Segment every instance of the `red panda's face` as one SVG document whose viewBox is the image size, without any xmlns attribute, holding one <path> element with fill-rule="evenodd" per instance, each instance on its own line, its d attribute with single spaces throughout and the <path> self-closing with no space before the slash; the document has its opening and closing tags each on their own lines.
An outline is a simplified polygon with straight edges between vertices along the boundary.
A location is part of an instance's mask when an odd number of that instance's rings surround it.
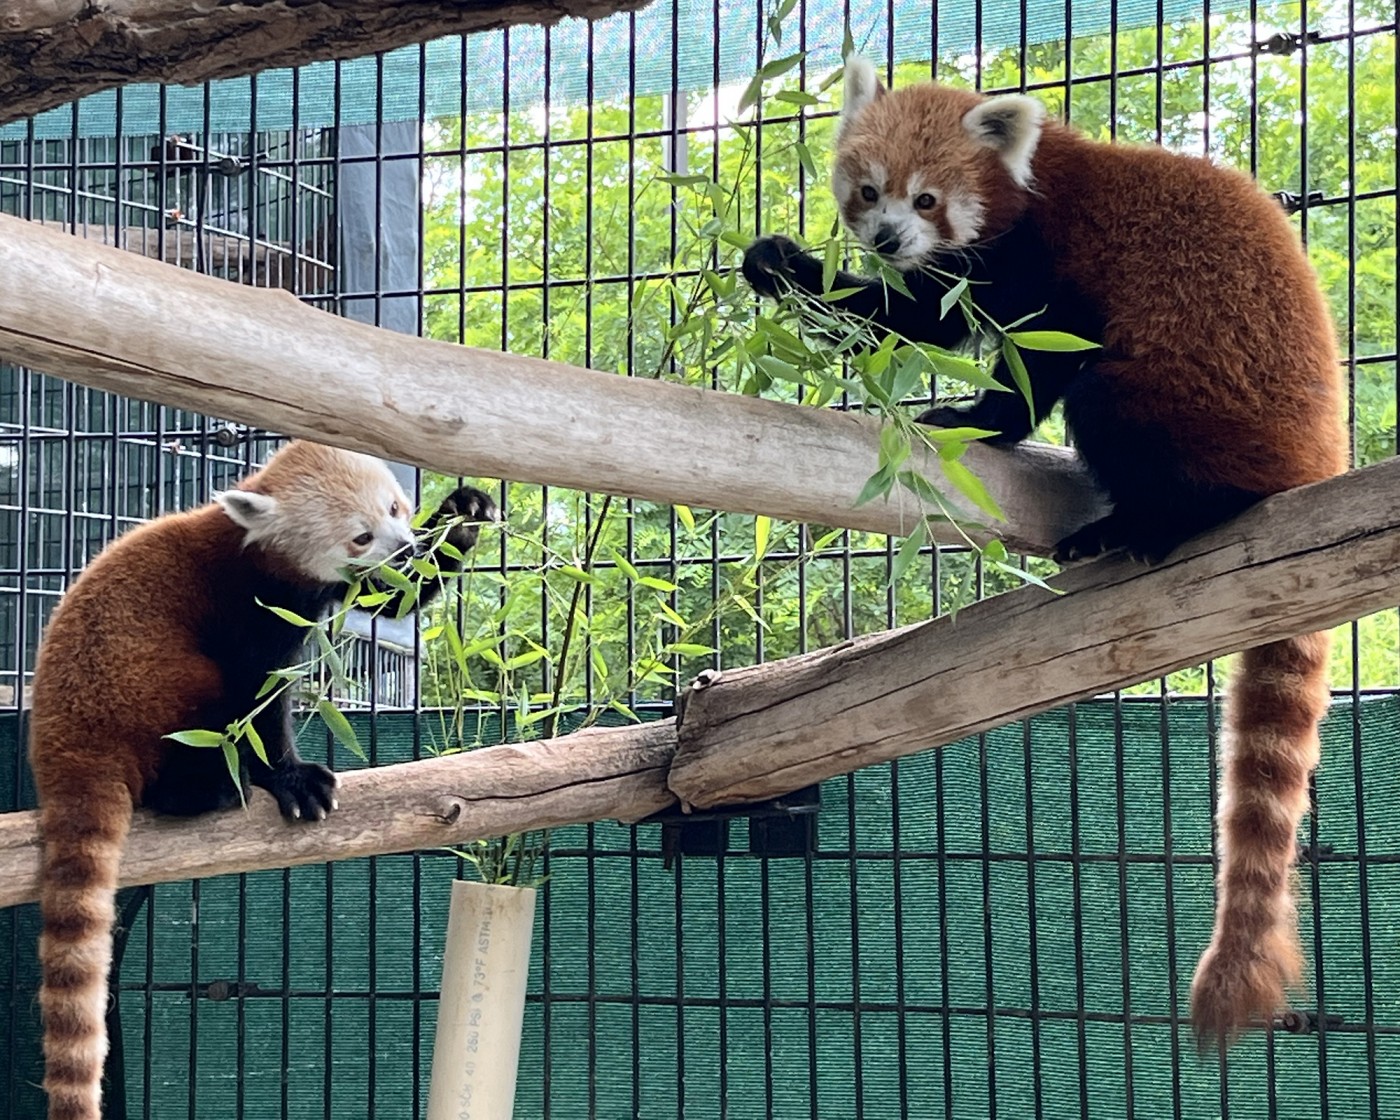
<svg viewBox="0 0 1400 1120">
<path fill-rule="evenodd" d="M 847 61 L 844 101 L 833 175 L 833 188 L 845 226 L 865 246 L 902 271 L 914 269 L 944 254 L 966 249 L 1000 233 L 1025 206 L 1031 179 L 1031 162 L 1044 113 L 1038 102 L 1022 97 L 986 98 L 972 92 L 925 82 L 890 94 L 883 88 L 871 64 L 855 56 Z"/>
<path fill-rule="evenodd" d="M 246 530 L 245 543 L 257 543 L 310 579 L 330 585 L 413 547 L 412 505 L 386 464 L 374 457 L 295 440 L 276 454 L 244 487 L 218 496 L 219 502 L 234 521 Z"/>
</svg>

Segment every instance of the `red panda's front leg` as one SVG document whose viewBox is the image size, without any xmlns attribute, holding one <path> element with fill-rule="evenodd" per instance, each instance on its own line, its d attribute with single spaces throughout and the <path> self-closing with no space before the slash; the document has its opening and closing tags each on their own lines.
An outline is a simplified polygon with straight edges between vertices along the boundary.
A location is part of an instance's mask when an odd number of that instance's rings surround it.
<svg viewBox="0 0 1400 1120">
<path fill-rule="evenodd" d="M 338 805 L 334 793 L 339 780 L 327 767 L 301 759 L 295 747 L 295 732 L 293 726 L 290 693 L 285 690 L 254 718 L 253 724 L 261 739 L 268 760 L 265 764 L 249 746 L 243 746 L 242 751 L 250 782 L 270 793 L 276 800 L 283 816 L 289 820 L 321 820 Z"/>
<path fill-rule="evenodd" d="M 847 293 L 833 299 L 823 300 L 825 306 L 864 320 L 914 342 L 930 343 L 950 350 L 962 346 L 970 338 L 969 326 L 961 313 L 955 310 L 942 317 L 940 301 L 948 289 L 933 277 L 913 271 L 904 277 L 913 299 L 878 279 L 843 271 L 836 272 L 829 290 Z M 823 262 L 783 235 L 771 235 L 756 239 L 745 252 L 741 270 L 755 293 L 777 300 L 796 289 L 819 299 L 826 294 Z"/>
</svg>

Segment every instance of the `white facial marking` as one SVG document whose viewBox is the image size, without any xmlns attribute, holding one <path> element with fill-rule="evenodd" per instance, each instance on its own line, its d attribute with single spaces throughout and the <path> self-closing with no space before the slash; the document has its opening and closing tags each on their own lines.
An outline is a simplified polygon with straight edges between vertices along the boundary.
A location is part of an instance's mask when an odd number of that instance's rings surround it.
<svg viewBox="0 0 1400 1120">
<path fill-rule="evenodd" d="M 985 213 L 985 208 L 979 199 L 961 191 L 951 193 L 945 202 L 945 213 L 954 244 L 965 247 L 975 242 L 980 234 Z"/>
</svg>

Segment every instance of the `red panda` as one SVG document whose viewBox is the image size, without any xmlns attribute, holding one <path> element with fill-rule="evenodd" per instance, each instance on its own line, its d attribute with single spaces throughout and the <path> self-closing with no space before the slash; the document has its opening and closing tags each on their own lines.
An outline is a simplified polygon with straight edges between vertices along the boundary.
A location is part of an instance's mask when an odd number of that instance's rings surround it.
<svg viewBox="0 0 1400 1120">
<path fill-rule="evenodd" d="M 1060 541 L 1055 557 L 1062 562 L 1121 547 L 1147 562 L 1159 562 L 1184 540 L 1277 492 L 1339 474 L 1347 467 L 1339 361 L 1329 314 L 1309 264 L 1282 210 L 1245 175 L 1156 147 L 1094 142 L 1045 114 L 1040 102 L 1022 95 L 990 97 L 929 82 L 887 93 L 869 62 L 853 58 L 847 65 L 832 184 L 844 223 L 862 244 L 905 275 L 908 297 L 874 279 L 839 272 L 832 304 L 911 340 L 953 348 L 970 342 L 970 327 L 959 310 L 940 314 L 950 272 L 969 277 L 974 301 L 999 325 L 1036 315 L 1030 327 L 1067 331 L 1101 343 L 1097 351 L 1024 353 L 1033 404 L 1019 392 L 987 392 L 969 406 L 931 408 L 918 418 L 924 424 L 990 429 L 989 443 L 1023 440 L 1060 400 L 1080 456 L 1112 500 L 1111 513 Z M 1249 1025 L 1269 1022 L 1301 979 L 1302 959 L 1289 883 L 1299 821 L 1308 808 L 1308 776 L 1318 761 L 1318 724 L 1329 702 L 1326 635 L 1319 633 L 1245 650 L 1226 707 L 1218 824 L 1217 910 L 1213 937 L 1192 981 L 1191 1017 L 1199 1046 L 1231 1041 Z M 755 291 L 775 298 L 792 289 L 822 293 L 822 262 L 785 237 L 768 236 L 750 245 L 741 268 Z M 1009 389 L 1015 384 L 1003 360 L 994 377 Z"/>
<path fill-rule="evenodd" d="M 39 652 L 32 700 L 30 758 L 39 798 L 44 846 L 41 876 L 41 1004 L 50 1120 L 100 1120 L 100 1079 L 107 1047 L 105 1022 L 118 865 L 135 806 L 181 816 L 237 806 L 241 796 L 221 751 L 183 746 L 162 736 L 191 728 L 222 728 L 252 711 L 268 672 L 295 663 L 307 632 L 258 605 L 260 601 L 314 620 L 345 595 L 347 575 L 415 548 L 410 502 L 385 464 L 367 456 L 296 440 L 278 451 L 263 468 L 200 509 L 163 516 L 116 539 L 77 579 L 54 612 Z M 336 807 L 334 773 L 296 753 L 289 695 L 285 692 L 254 720 L 270 765 L 243 749 L 243 780 L 270 792 L 288 820 L 319 820 Z M 424 528 L 425 535 L 449 518 L 463 518 L 444 533 L 459 555 L 475 545 L 479 521 L 496 519 L 495 505 L 486 494 L 464 486 L 445 500 Z M 440 571 L 457 571 L 461 563 L 445 549 L 433 556 Z M 436 594 L 443 581 L 434 578 L 420 589 L 421 600 Z"/>
</svg>

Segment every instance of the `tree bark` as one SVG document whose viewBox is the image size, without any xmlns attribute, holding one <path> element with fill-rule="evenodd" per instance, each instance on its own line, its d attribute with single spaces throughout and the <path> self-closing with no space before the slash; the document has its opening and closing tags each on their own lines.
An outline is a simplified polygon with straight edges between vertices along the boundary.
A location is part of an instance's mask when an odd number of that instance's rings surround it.
<svg viewBox="0 0 1400 1120">
<path fill-rule="evenodd" d="M 641 7 L 649 0 L 249 0 L 215 0 L 197 5 L 186 0 L 0 0 L 0 124 L 22 118 L 95 92 L 133 82 L 195 83 L 317 61 L 358 57 L 448 35 L 525 24 L 552 24 L 566 16 L 597 18 Z"/>
<path fill-rule="evenodd" d="M 699 807 L 765 799 L 856 768 L 883 762 L 1093 695 L 1134 684 L 1241 649 L 1333 626 L 1391 605 L 1400 597 L 1400 459 L 1274 497 L 1236 520 L 1184 545 L 1158 567 L 1147 569 L 1122 556 L 1068 570 L 1054 581 L 1062 597 L 1031 586 L 981 602 L 948 617 L 796 658 L 727 673 L 709 687 L 691 690 L 685 704 L 669 786 L 683 803 Z"/>
<path fill-rule="evenodd" d="M 377 454 L 446 473 L 506 478 L 847 528 L 903 535 L 916 526 L 924 510 L 908 490 L 857 507 L 859 491 L 878 465 L 880 424 L 873 418 L 592 371 L 559 363 L 403 336 L 340 318 L 304 305 L 289 294 L 228 283 L 0 214 L 0 356 L 89 386 Z M 1058 540 L 1103 512 L 1103 502 L 1071 452 L 1036 444 L 1007 451 L 973 444 L 964 459 L 1000 504 L 1008 519 L 974 536 L 1001 536 L 1013 549 L 1046 555 Z M 937 486 L 944 480 L 936 454 L 917 454 L 908 462 Z M 949 500 L 970 529 L 988 518 L 960 499 Z M 934 528 L 939 539 L 957 543 L 962 537 L 945 524 Z"/>
<path fill-rule="evenodd" d="M 123 884 L 157 882 L 466 843 L 477 838 L 602 819 L 635 821 L 681 800 L 696 806 L 767 799 L 832 776 L 960 739 L 966 735 L 1248 646 L 1330 626 L 1395 603 L 1400 596 L 1400 459 L 1279 496 L 1179 549 L 1156 569 L 1111 556 L 1058 576 L 1062 596 L 1028 586 L 939 619 L 812 654 L 720 675 L 718 682 L 687 690 L 679 732 L 674 720 L 616 729 L 595 729 L 528 746 L 504 746 L 344 775 L 339 810 L 321 824 L 285 824 L 268 797 L 255 790 L 248 810 L 179 821 L 138 814 L 122 866 Z M 0 908 L 36 898 L 40 848 L 37 813 L 0 814 Z"/>
<path fill-rule="evenodd" d="M 673 803 L 664 782 L 674 743 L 673 720 L 620 728 L 597 728 L 526 746 L 505 745 L 343 774 L 338 797 L 340 808 L 320 823 L 288 823 L 280 815 L 273 800 L 258 789 L 249 796 L 248 808 L 182 820 L 137 813 L 121 865 L 121 885 L 163 882 L 428 848 L 461 846 L 475 839 L 598 819 L 638 820 Z M 37 899 L 41 848 L 38 812 L 0 814 L 0 908 Z"/>
</svg>

